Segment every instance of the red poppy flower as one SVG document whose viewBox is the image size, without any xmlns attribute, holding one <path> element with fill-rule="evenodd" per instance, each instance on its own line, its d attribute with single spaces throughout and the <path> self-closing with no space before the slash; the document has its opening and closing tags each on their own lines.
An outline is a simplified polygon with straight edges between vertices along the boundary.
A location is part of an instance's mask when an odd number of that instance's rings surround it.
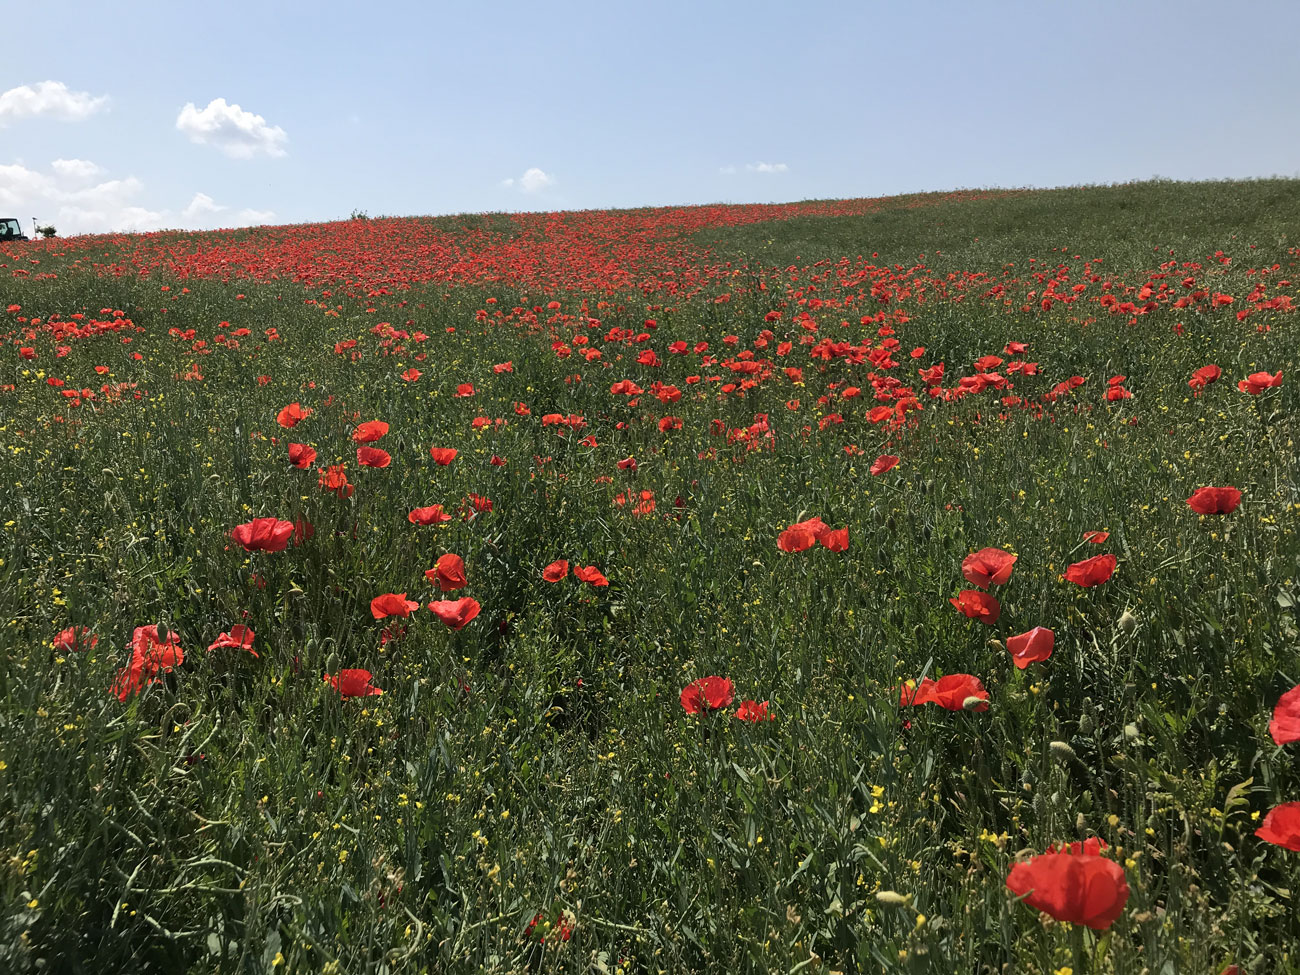
<svg viewBox="0 0 1300 975">
<path fill-rule="evenodd" d="M 508 373 L 513 373 L 513 365 L 511 361 L 507 361 L 493 365 L 492 369 L 495 374 Z"/>
<path fill-rule="evenodd" d="M 873 462 L 869 472 L 874 476 L 882 474 L 894 468 L 899 462 L 900 458 L 894 455 L 882 454 Z"/>
<path fill-rule="evenodd" d="M 357 447 L 356 452 L 358 463 L 363 466 L 375 468 L 387 468 L 391 462 L 391 455 L 382 449 L 366 446 Z"/>
<path fill-rule="evenodd" d="M 817 537 L 830 529 L 818 515 L 811 518 L 791 525 L 791 529 L 811 531 Z"/>
<path fill-rule="evenodd" d="M 459 398 L 467 398 L 475 395 L 475 387 L 470 383 L 463 383 L 457 385 L 454 397 Z"/>
<path fill-rule="evenodd" d="M 145 680 L 142 670 L 133 665 L 120 669 L 110 687 L 110 692 L 121 701 L 125 701 L 127 697 L 137 695 L 145 687 Z"/>
<path fill-rule="evenodd" d="M 376 420 L 362 423 L 358 425 L 353 434 L 353 440 L 357 443 L 369 443 L 379 440 L 389 432 L 389 424 L 383 421 Z"/>
<path fill-rule="evenodd" d="M 1293 851 L 1300 852 L 1300 802 L 1288 802 L 1275 807 L 1266 814 L 1263 824 L 1255 831 L 1255 835 L 1261 839 Z"/>
<path fill-rule="evenodd" d="M 985 589 L 992 585 L 1005 585 L 1009 579 L 1018 556 L 996 548 L 989 547 L 968 555 L 963 561 L 961 567 L 964 578 L 971 583 Z"/>
<path fill-rule="evenodd" d="M 159 674 L 168 672 L 183 663 L 184 653 L 179 644 L 179 634 L 169 631 L 165 640 L 160 637 L 157 625 L 152 624 L 134 628 L 131 646 L 133 654 L 131 664 L 119 671 L 110 690 L 123 702 L 127 697 L 137 694 L 147 685 L 160 679 Z"/>
<path fill-rule="evenodd" d="M 1110 533 L 1106 531 L 1085 531 L 1083 534 L 1083 541 L 1095 544 L 1099 544 L 1103 543 L 1109 539 Z"/>
<path fill-rule="evenodd" d="M 344 465 L 331 465 L 321 473 L 318 483 L 323 490 L 334 493 L 341 498 L 350 498 L 354 492 L 354 487 L 349 483 Z"/>
<path fill-rule="evenodd" d="M 781 551 L 788 553 L 802 552 L 816 544 L 816 535 L 811 531 L 806 529 L 793 527 L 785 529 L 778 537 L 777 546 Z"/>
<path fill-rule="evenodd" d="M 288 455 L 291 465 L 300 469 L 307 469 L 315 460 L 318 452 L 310 445 L 298 443 L 290 443 L 288 447 Z"/>
<path fill-rule="evenodd" d="M 736 708 L 735 717 L 740 720 L 757 723 L 767 720 L 774 720 L 774 716 L 769 714 L 769 701 L 758 702 L 751 700 L 745 700 Z"/>
<path fill-rule="evenodd" d="M 1117 560 L 1113 554 L 1103 554 L 1070 565 L 1064 574 L 1065 580 L 1075 583 L 1082 587 L 1093 587 L 1104 583 L 1110 579 L 1116 568 Z"/>
<path fill-rule="evenodd" d="M 408 521 L 414 524 L 423 525 L 445 522 L 452 520 L 452 516 L 444 511 L 441 503 L 426 507 L 421 507 L 411 510 L 408 515 Z"/>
<path fill-rule="evenodd" d="M 344 699 L 359 697 L 376 696 L 382 695 L 384 691 L 370 683 L 372 676 L 369 671 L 362 669 L 342 669 L 336 675 L 324 675 L 324 683 L 331 685 Z"/>
<path fill-rule="evenodd" d="M 1005 885 L 1028 906 L 1048 914 L 1058 920 L 1102 930 L 1109 928 L 1122 912 L 1130 893 L 1123 869 L 1109 858 L 1084 854 L 1049 853 L 1032 857 L 1027 861 L 1014 864 Z"/>
<path fill-rule="evenodd" d="M 436 464 L 440 466 L 448 466 L 454 460 L 458 453 L 457 449 L 451 448 L 431 447 L 429 452 Z"/>
<path fill-rule="evenodd" d="M 416 382 L 422 375 L 421 371 L 413 367 L 412 366 L 399 375 L 405 382 Z"/>
<path fill-rule="evenodd" d="M 222 632 L 212 644 L 207 647 L 209 652 L 221 648 L 234 648 L 247 650 L 255 659 L 260 655 L 252 649 L 254 637 L 254 632 L 251 627 L 241 624 L 235 624 L 229 632 Z"/>
<path fill-rule="evenodd" d="M 1281 745 L 1292 742 L 1300 741 L 1300 685 L 1297 685 L 1282 695 L 1277 702 L 1269 726 L 1270 733 L 1276 744 Z"/>
<path fill-rule="evenodd" d="M 479 615 L 481 608 L 480 603 L 471 597 L 464 597 L 456 600 L 448 600 L 431 602 L 428 607 L 441 621 L 453 630 L 459 630 Z"/>
<path fill-rule="evenodd" d="M 298 423 L 312 414 L 313 410 L 309 408 L 303 409 L 299 403 L 295 402 L 283 408 L 277 415 L 277 423 L 287 429 L 294 427 Z"/>
<path fill-rule="evenodd" d="M 696 714 L 706 711 L 712 711 L 727 707 L 734 700 L 734 688 L 729 678 L 710 676 L 695 681 L 683 688 L 680 694 L 680 701 L 687 714 Z"/>
<path fill-rule="evenodd" d="M 1281 385 L 1283 374 L 1280 370 L 1274 375 L 1264 372 L 1257 372 L 1250 375 L 1245 379 L 1239 381 L 1238 386 L 1239 390 L 1256 396 L 1265 389 Z"/>
<path fill-rule="evenodd" d="M 835 530 L 827 530 L 816 540 L 824 547 L 833 552 L 841 552 L 846 551 L 849 545 L 849 538 L 848 527 Z"/>
<path fill-rule="evenodd" d="M 550 564 L 543 569 L 542 574 L 542 578 L 549 583 L 556 583 L 564 579 L 569 573 L 570 564 L 567 560 L 561 559 Z"/>
<path fill-rule="evenodd" d="M 420 609 L 420 602 L 407 600 L 405 593 L 400 594 L 386 593 L 371 599 L 370 608 L 374 619 L 378 620 L 390 617 L 406 618 L 414 611 Z"/>
<path fill-rule="evenodd" d="M 53 644 L 54 648 L 60 652 L 76 652 L 91 649 L 97 645 L 99 637 L 89 631 L 87 627 L 69 627 L 61 631 L 54 637 Z"/>
<path fill-rule="evenodd" d="M 279 552 L 286 548 L 294 530 L 293 523 L 272 517 L 255 519 L 247 523 L 239 525 L 231 531 L 230 536 L 247 551 Z"/>
<path fill-rule="evenodd" d="M 442 592 L 453 591 L 465 587 L 467 583 L 463 560 L 460 556 L 453 554 L 444 554 L 437 559 L 433 568 L 425 571 L 424 575 L 432 582 L 436 583 Z"/>
<path fill-rule="evenodd" d="M 1207 385 L 1216 381 L 1220 378 L 1222 371 L 1216 364 L 1210 364 L 1196 369 L 1188 383 L 1188 385 L 1195 390 L 1203 389 Z"/>
<path fill-rule="evenodd" d="M 630 470 L 635 472 L 637 468 L 637 462 L 634 457 L 630 456 L 622 460 L 617 461 L 616 465 L 619 470 Z"/>
<path fill-rule="evenodd" d="M 160 634 L 157 624 L 144 625 L 133 629 L 132 648 L 151 658 L 151 662 L 162 669 L 169 669 L 182 663 L 184 658 L 183 650 L 179 647 L 180 637 L 176 631 L 169 631 L 164 639 Z"/>
<path fill-rule="evenodd" d="M 493 454 L 489 462 L 490 466 L 500 467 L 506 465 L 507 461 L 503 458 L 495 454 Z"/>
<path fill-rule="evenodd" d="M 1192 509 L 1202 515 L 1221 514 L 1230 513 L 1236 509 L 1240 503 L 1242 496 L 1240 490 L 1231 486 L 1223 487 L 1203 487 L 1196 490 L 1186 502 Z"/>
<path fill-rule="evenodd" d="M 468 505 L 462 505 L 460 512 L 463 518 L 470 521 L 478 513 L 491 512 L 495 509 L 492 499 L 471 492 L 467 497 Z"/>
<path fill-rule="evenodd" d="M 605 587 L 609 585 L 608 579 L 593 564 L 592 566 L 580 567 L 574 569 L 575 578 L 583 582 L 587 582 L 594 587 Z"/>
<path fill-rule="evenodd" d="M 962 590 L 958 597 L 950 598 L 949 602 L 961 612 L 968 617 L 989 625 L 995 624 L 1000 615 L 1000 603 L 995 597 L 978 590 Z"/>
<path fill-rule="evenodd" d="M 980 680 L 969 674 L 950 674 L 936 681 L 925 677 L 918 687 L 909 682 L 900 688 L 900 706 L 914 706 L 929 703 L 934 703 L 945 709 L 953 711 L 971 710 L 981 712 L 988 711 L 989 694 Z"/>
<path fill-rule="evenodd" d="M 1054 632 L 1050 629 L 1039 626 L 1026 633 L 1008 638 L 1006 645 L 1016 667 L 1023 670 L 1029 663 L 1048 659 L 1054 650 Z"/>
<path fill-rule="evenodd" d="M 789 553 L 800 552 L 805 550 L 813 545 L 831 529 L 827 526 L 818 515 L 814 517 L 792 525 L 782 532 L 777 543 L 780 550 Z"/>
<path fill-rule="evenodd" d="M 555 921 L 551 937 L 555 940 L 566 942 L 570 940 L 577 918 L 570 912 L 561 909 Z M 524 938 L 528 939 L 532 937 L 537 926 L 544 919 L 544 914 L 539 912 L 532 919 L 525 929 Z M 538 944 L 544 945 L 547 939 L 545 935 L 538 937 Z"/>
<path fill-rule="evenodd" d="M 402 626 L 386 627 L 381 630 L 380 637 L 380 647 L 386 646 L 389 643 L 400 639 L 406 635 L 409 629 L 408 625 L 400 625 Z"/>
</svg>

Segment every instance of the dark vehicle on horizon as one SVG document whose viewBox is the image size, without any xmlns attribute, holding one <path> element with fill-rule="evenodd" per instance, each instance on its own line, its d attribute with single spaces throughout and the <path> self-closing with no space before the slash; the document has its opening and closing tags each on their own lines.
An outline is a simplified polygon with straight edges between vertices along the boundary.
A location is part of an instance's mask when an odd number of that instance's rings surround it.
<svg viewBox="0 0 1300 975">
<path fill-rule="evenodd" d="M 19 222 L 16 218 L 0 218 L 0 241 L 8 241 L 12 240 L 23 241 L 29 240 L 22 232 Z"/>
</svg>

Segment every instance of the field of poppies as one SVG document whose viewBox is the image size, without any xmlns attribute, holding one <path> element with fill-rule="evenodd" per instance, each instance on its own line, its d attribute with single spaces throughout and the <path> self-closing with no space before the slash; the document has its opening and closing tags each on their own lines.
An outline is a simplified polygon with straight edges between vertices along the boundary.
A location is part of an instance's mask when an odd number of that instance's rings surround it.
<svg viewBox="0 0 1300 975">
<path fill-rule="evenodd" d="M 354 221 L 221 232 L 54 239 L 0 249 L 0 972 L 589 972 L 1279 973 L 1300 971 L 1300 476 L 1295 369 L 1300 288 L 1300 182 L 1271 181 L 938 194 L 794 204 Z"/>
</svg>

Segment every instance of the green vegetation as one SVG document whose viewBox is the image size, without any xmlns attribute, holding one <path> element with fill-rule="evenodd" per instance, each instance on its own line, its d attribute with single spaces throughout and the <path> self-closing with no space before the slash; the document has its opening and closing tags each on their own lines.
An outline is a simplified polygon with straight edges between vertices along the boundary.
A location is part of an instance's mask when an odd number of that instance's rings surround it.
<svg viewBox="0 0 1300 975">
<path fill-rule="evenodd" d="M 1300 681 L 1296 332 L 1298 184 L 1263 181 L 897 198 L 839 215 L 684 228 L 630 254 L 616 214 L 578 214 L 543 232 L 526 218 L 366 219 L 307 229 L 45 241 L 0 248 L 0 523 L 0 970 L 8 972 L 1116 972 L 1300 971 L 1300 855 L 1252 835 L 1270 808 L 1300 798 L 1296 745 L 1275 746 L 1267 729 L 1278 696 Z M 1102 837 L 1132 892 L 1108 931 L 1043 920 L 1003 885 L 1017 851 Z M 955 611 L 965 556 L 988 546 L 1018 555 L 994 626 Z M 179 635 L 184 661 L 137 694 L 110 693 L 136 627 L 161 622 Z M 902 681 L 975 674 L 991 698 L 987 712 L 898 706 Z M 471 595 L 483 613 L 454 633 L 423 607 L 408 620 L 374 620 L 369 601 L 388 592 L 427 602 Z M 280 552 L 244 551 L 229 532 L 260 516 L 310 523 L 315 533 Z M 813 515 L 849 532 L 849 550 L 779 551 L 782 530 Z M 710 674 L 731 678 L 736 703 L 724 713 L 687 715 L 678 693 Z M 1017 670 L 1004 644 L 1038 625 L 1056 631 L 1052 658 Z M 1062 580 L 1067 565 L 1104 552 L 1117 556 L 1115 577 L 1089 589 Z M 1184 501 L 1199 487 L 1228 485 L 1244 496 L 1229 515 L 1198 515 Z M 390 467 L 360 466 L 354 427 L 383 419 Z M 444 552 L 464 557 L 468 586 L 444 595 L 423 575 Z M 401 281 L 415 266 L 401 241 L 464 232 L 459 253 L 422 245 L 428 280 Z M 983 372 L 1013 383 L 932 397 L 918 372 L 944 361 L 943 391 Z M 384 695 L 344 700 L 321 676 L 364 667 Z M 556 559 L 601 569 L 610 586 L 541 578 Z M 653 287 L 583 288 L 635 260 Z M 206 646 L 243 622 L 258 654 Z M 454 517 L 444 525 L 413 525 L 407 512 L 437 502 Z M 92 648 L 55 647 L 58 632 L 83 625 L 99 639 Z M 1248 374 L 1283 371 L 1282 383 L 1252 395 L 1236 387 Z M 328 465 L 345 465 L 350 498 L 319 486 Z M 736 720 L 741 700 L 770 701 L 772 721 Z M 313 470 L 289 466 L 290 441 L 316 447 Z M 293 401 L 313 413 L 290 430 L 275 419 Z M 1187 381 L 1212 362 L 1223 377 L 1197 391 Z M 464 278 L 487 265 L 510 267 L 493 284 Z M 433 463 L 431 445 L 460 451 L 449 467 Z M 869 473 L 879 454 L 902 458 L 891 472 Z M 655 381 L 683 394 L 661 403 Z M 610 394 L 626 378 L 643 393 Z"/>
</svg>

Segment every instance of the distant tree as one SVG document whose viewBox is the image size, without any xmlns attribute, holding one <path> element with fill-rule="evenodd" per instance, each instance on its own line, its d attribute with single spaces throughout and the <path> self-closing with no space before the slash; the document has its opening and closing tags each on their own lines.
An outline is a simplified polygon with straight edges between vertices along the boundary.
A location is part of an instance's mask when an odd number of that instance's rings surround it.
<svg viewBox="0 0 1300 975">
<path fill-rule="evenodd" d="M 57 230 L 53 224 L 36 227 L 36 232 L 40 234 L 43 238 L 51 238 L 57 236 Z"/>
<path fill-rule="evenodd" d="M 368 220 L 370 215 L 363 209 L 355 209 L 351 212 L 349 220 Z"/>
</svg>

